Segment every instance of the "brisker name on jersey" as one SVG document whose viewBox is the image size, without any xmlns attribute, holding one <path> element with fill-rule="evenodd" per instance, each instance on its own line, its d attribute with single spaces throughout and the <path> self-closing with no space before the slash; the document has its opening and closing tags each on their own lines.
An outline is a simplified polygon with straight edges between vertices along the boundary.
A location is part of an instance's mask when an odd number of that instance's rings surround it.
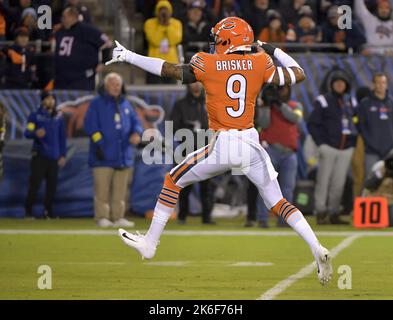
<svg viewBox="0 0 393 320">
<path fill-rule="evenodd" d="M 236 60 L 222 61 L 218 60 L 217 62 L 216 60 L 216 70 L 219 71 L 235 71 L 248 70 L 252 70 L 253 68 L 252 61 L 250 60 Z"/>
</svg>

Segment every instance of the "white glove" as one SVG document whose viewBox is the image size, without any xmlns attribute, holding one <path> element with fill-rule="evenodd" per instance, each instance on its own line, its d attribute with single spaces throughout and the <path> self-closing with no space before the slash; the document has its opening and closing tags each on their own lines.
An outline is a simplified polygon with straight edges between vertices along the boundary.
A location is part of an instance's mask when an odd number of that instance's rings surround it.
<svg viewBox="0 0 393 320">
<path fill-rule="evenodd" d="M 148 72 L 161 77 L 162 68 L 165 61 L 159 58 L 146 57 L 135 53 L 129 50 L 128 50 L 117 41 L 115 41 L 117 47 L 113 50 L 112 59 L 105 64 L 107 66 L 114 63 L 121 62 L 126 62 L 133 65 L 138 67 Z"/>
<path fill-rule="evenodd" d="M 109 61 L 104 64 L 107 66 L 114 63 L 121 62 L 125 62 L 132 63 L 134 53 L 132 51 L 128 50 L 117 41 L 115 40 L 116 47 L 113 51 L 112 56 L 112 60 Z"/>
</svg>

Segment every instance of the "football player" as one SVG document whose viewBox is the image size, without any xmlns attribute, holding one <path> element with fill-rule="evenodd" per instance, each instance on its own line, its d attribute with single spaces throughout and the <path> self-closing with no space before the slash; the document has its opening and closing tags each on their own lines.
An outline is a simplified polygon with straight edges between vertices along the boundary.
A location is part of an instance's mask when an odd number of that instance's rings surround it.
<svg viewBox="0 0 393 320">
<path fill-rule="evenodd" d="M 107 65 L 116 62 L 127 62 L 155 75 L 174 78 L 185 83 L 202 82 L 206 92 L 206 100 L 209 122 L 209 128 L 215 132 L 212 141 L 206 146 L 187 156 L 184 161 L 175 167 L 166 175 L 163 187 L 158 199 L 150 227 L 146 235 L 132 234 L 120 228 L 119 235 L 126 244 L 139 252 L 143 258 L 150 259 L 155 255 L 157 244 L 165 226 L 177 203 L 179 193 L 181 189 L 193 183 L 207 179 L 233 169 L 239 169 L 256 185 L 267 207 L 282 218 L 307 242 L 316 261 L 319 281 L 323 285 L 328 284 L 332 274 L 331 257 L 329 251 L 321 245 L 306 220 L 298 209 L 283 198 L 277 179 L 277 174 L 266 151 L 260 146 L 258 135 L 253 122 L 256 98 L 265 82 L 279 85 L 299 83 L 305 79 L 305 74 L 296 61 L 280 49 L 266 43 L 258 42 L 258 49 L 255 53 L 252 46 L 254 39 L 253 31 L 248 23 L 238 17 L 229 17 L 219 21 L 212 30 L 212 37 L 210 53 L 199 52 L 193 56 L 189 64 L 177 65 L 166 62 L 161 59 L 142 56 L 128 50 L 117 42 L 112 59 Z M 275 67 L 271 55 L 281 63 L 282 67 Z"/>
</svg>

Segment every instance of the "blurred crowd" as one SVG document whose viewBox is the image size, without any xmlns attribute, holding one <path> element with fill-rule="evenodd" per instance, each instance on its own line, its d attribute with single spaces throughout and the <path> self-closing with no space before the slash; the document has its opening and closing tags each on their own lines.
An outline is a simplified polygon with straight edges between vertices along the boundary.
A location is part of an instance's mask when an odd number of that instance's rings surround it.
<svg viewBox="0 0 393 320">
<path fill-rule="evenodd" d="M 172 61 L 179 61 L 180 57 L 177 47 L 182 44 L 184 53 L 184 61 L 189 61 L 190 57 L 197 51 L 208 50 L 207 42 L 211 28 L 221 19 L 230 16 L 238 16 L 243 18 L 252 26 L 256 40 L 275 43 L 280 47 L 290 52 L 302 52 L 306 51 L 321 52 L 341 52 L 360 53 L 366 55 L 372 54 L 393 55 L 393 36 L 392 3 L 388 0 L 334 0 L 330 1 L 302 0 L 183 0 L 164 1 L 138 1 L 140 10 L 147 20 L 144 27 L 147 49 L 149 55 L 163 58 Z M 352 11 L 338 9 L 343 5 L 349 6 Z M 349 14 L 346 18 L 342 15 Z"/>
<path fill-rule="evenodd" d="M 0 21 L 0 40 L 15 40 L 16 36 L 17 30 L 22 27 L 28 30 L 30 40 L 35 40 L 39 39 L 44 41 L 49 40 L 53 33 L 61 28 L 61 19 L 63 10 L 68 6 L 76 6 L 80 12 L 80 20 L 91 24 L 91 19 L 89 11 L 86 7 L 81 4 L 79 0 L 0 0 L 0 10 L 1 16 Z M 38 15 L 38 8 L 46 4 L 52 8 L 52 16 L 53 30 L 40 30 L 37 25 Z"/>
<path fill-rule="evenodd" d="M 162 58 L 171 62 L 188 62 L 196 51 L 208 51 L 208 43 L 211 28 L 221 19 L 233 15 L 244 18 L 252 26 L 256 40 L 275 43 L 280 47 L 290 52 L 324 52 L 393 55 L 393 39 L 392 0 L 202 0 L 138 0 L 135 7 L 145 17 L 144 28 L 145 50 L 149 56 Z M 108 58 L 108 50 L 112 45 L 106 35 L 92 25 L 91 16 L 87 7 L 83 5 L 83 0 L 0 0 L 0 88 L 32 88 L 94 90 L 94 78 L 102 69 L 101 62 Z M 38 28 L 38 8 L 42 5 L 51 5 L 53 29 L 45 30 Z M 147 83 L 173 83 L 172 81 L 147 75 Z M 29 41 L 44 40 L 38 55 L 35 46 L 29 45 Z M 352 12 L 339 10 L 340 5 L 350 6 Z M 102 51 L 102 59 L 97 58 Z M 344 29 L 339 25 L 349 27 Z"/>
<path fill-rule="evenodd" d="M 95 77 L 102 67 L 100 63 L 109 53 L 108 49 L 112 47 L 112 43 L 107 36 L 91 24 L 91 17 L 88 9 L 78 0 L 0 0 L 0 88 L 11 89 L 62 89 L 95 90 Z M 52 29 L 40 29 L 38 21 L 39 17 L 38 8 L 43 5 L 50 5 L 51 9 Z M 103 54 L 103 58 L 99 59 L 101 53 Z M 36 46 L 38 40 L 40 45 Z"/>
</svg>

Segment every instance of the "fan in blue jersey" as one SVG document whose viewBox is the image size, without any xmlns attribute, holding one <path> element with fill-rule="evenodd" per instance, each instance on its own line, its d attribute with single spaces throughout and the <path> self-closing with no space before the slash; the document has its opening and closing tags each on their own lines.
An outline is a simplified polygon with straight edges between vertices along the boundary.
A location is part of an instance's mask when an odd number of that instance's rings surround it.
<svg viewBox="0 0 393 320">
<path fill-rule="evenodd" d="M 79 21 L 79 10 L 75 7 L 68 7 L 63 11 L 62 18 L 62 27 L 55 35 L 56 41 L 55 64 L 55 89 L 95 90 L 95 77 L 97 68 L 99 64 L 99 54 L 100 50 L 111 47 L 112 45 L 107 36 L 96 28 L 88 24 Z"/>
</svg>

